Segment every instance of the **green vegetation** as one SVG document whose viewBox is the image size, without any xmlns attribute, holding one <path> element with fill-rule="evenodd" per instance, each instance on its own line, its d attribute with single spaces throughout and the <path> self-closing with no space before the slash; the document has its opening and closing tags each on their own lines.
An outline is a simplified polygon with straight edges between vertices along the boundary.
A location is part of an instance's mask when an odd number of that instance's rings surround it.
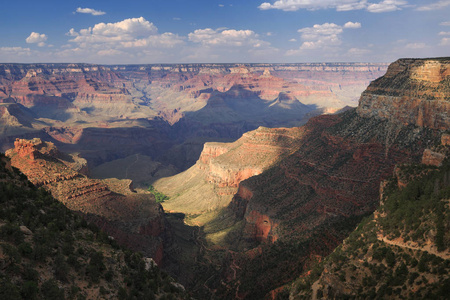
<svg viewBox="0 0 450 300">
<path fill-rule="evenodd" d="M 391 179 L 387 188 L 387 195 L 380 210 L 389 216 L 385 218 L 381 218 L 379 222 L 384 232 L 392 238 L 402 237 L 406 241 L 413 241 L 423 245 L 431 237 L 430 232 L 434 232 L 433 241 L 441 252 L 450 246 L 449 226 L 450 222 L 450 214 L 448 214 L 448 206 L 447 202 L 450 197 L 450 165 L 447 160 L 443 166 L 438 169 L 422 165 L 414 166 L 406 165 L 400 167 L 399 174 L 402 178 L 406 178 L 411 181 L 406 187 L 399 189 L 395 179 Z"/>
<path fill-rule="evenodd" d="M 0 253 L 3 258 L 0 263 L 0 299 L 127 299 L 188 299 L 184 289 L 149 260 L 141 255 L 122 248 L 111 238 L 95 226 L 86 222 L 81 216 L 70 211 L 43 189 L 37 189 L 31 184 L 15 169 L 6 167 L 6 158 L 0 154 Z"/>
<path fill-rule="evenodd" d="M 441 253 L 450 249 L 449 238 L 450 165 L 448 160 L 440 168 L 423 165 L 399 165 L 395 177 L 391 178 L 385 186 L 382 204 L 375 215 L 364 219 L 360 224 L 340 246 L 322 262 L 314 264 L 309 275 L 301 277 L 292 284 L 290 296 L 294 299 L 310 299 L 312 294 L 312 284 L 318 280 L 317 294 L 329 299 L 447 299 L 450 291 L 450 261 Z M 382 240 L 383 236 L 389 238 L 389 243 Z M 430 244 L 436 246 L 428 250 Z M 403 183 L 399 189 L 399 180 Z"/>
<path fill-rule="evenodd" d="M 155 197 L 155 198 L 156 203 L 161 203 L 165 201 L 170 199 L 170 198 L 162 193 L 157 191 L 151 184 L 148 189 L 148 191 L 152 193 Z"/>
</svg>

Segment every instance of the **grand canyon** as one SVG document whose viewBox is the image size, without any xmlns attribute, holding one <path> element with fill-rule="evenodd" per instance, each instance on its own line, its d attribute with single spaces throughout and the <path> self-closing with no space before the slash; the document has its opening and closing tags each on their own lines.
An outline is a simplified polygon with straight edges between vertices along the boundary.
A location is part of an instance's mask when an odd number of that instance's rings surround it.
<svg viewBox="0 0 450 300">
<path fill-rule="evenodd" d="M 450 58 L 400 59 L 392 63 L 209 64 L 104 65 L 82 64 L 0 64 L 0 149 L 3 153 L 0 183 L 23 187 L 30 194 L 48 193 L 66 208 L 82 226 L 67 225 L 82 231 L 83 241 L 76 241 L 77 255 L 87 251 L 86 244 L 92 242 L 102 254 L 114 280 L 101 277 L 92 284 L 82 280 L 92 279 L 93 257 L 77 259 L 86 265 L 86 275 L 71 270 L 69 278 L 55 277 L 63 296 L 78 295 L 89 298 L 149 297 L 163 298 L 194 299 L 304 299 L 361 298 L 444 299 L 448 295 L 450 260 L 449 212 L 450 94 Z M 0 221 L 2 244 L 6 280 L 23 295 L 25 280 L 10 265 L 19 265 L 11 253 L 16 245 L 26 264 L 32 264 L 38 245 L 32 244 L 30 254 L 24 254 L 24 245 L 7 239 L 14 224 L 30 243 L 37 240 L 38 228 L 25 216 L 14 218 L 5 210 Z M 127 287 L 119 285 L 128 273 L 118 274 L 119 266 L 113 263 L 114 257 L 132 272 L 146 272 L 146 284 L 127 279 Z M 59 260 L 72 266 L 63 246 L 65 233 L 61 233 L 61 245 L 56 243 L 53 249 Z M 40 276 L 47 279 L 58 271 L 44 265 Z M 87 286 L 84 290 L 75 291 L 71 286 Z M 48 265 L 56 264 L 57 258 L 48 258 Z M 107 246 L 99 245 L 103 233 Z M 35 279 L 40 289 L 45 280 Z"/>
</svg>

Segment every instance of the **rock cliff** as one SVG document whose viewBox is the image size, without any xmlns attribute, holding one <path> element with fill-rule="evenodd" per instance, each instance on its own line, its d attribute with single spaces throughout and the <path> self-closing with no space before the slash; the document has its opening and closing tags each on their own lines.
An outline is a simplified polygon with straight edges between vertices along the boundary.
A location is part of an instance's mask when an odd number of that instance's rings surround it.
<svg viewBox="0 0 450 300">
<path fill-rule="evenodd" d="M 259 174 L 293 152 L 303 132 L 303 128 L 284 128 L 272 129 L 261 127 L 256 130 L 244 134 L 240 139 L 233 143 L 206 143 L 197 163 L 189 169 L 177 175 L 155 181 L 154 186 L 159 190 L 172 198 L 163 204 L 166 210 L 191 214 L 214 210 L 228 205 L 238 189 L 239 183 L 248 178 Z"/>
<path fill-rule="evenodd" d="M 317 299 L 343 298 L 350 297 L 395 299 L 399 297 L 404 298 L 420 298 L 445 299 L 448 293 L 450 252 L 449 226 L 448 222 L 449 210 L 448 203 L 450 183 L 448 179 L 450 166 L 446 160 L 437 167 L 432 160 L 430 165 L 403 164 L 397 165 L 393 177 L 381 183 L 380 205 L 373 215 L 365 219 L 351 235 L 329 256 L 292 285 L 290 289 L 290 299 L 301 299 L 308 296 Z M 438 147 L 448 155 L 450 150 L 448 145 L 442 144 Z M 424 152 L 424 158 L 430 156 Z"/>
<path fill-rule="evenodd" d="M 391 66 L 387 75 L 377 80 L 362 94 L 359 107 L 337 115 L 326 115 L 313 118 L 302 127 L 303 133 L 296 142 L 293 152 L 259 175 L 248 178 L 239 184 L 239 189 L 226 211 L 219 219 L 234 214 L 235 221 L 226 231 L 229 248 L 239 252 L 225 259 L 222 272 L 234 274 L 227 282 L 227 287 L 221 287 L 211 284 L 210 288 L 218 288 L 217 293 L 230 296 L 239 291 L 239 298 L 263 297 L 266 293 L 292 280 L 304 270 L 309 263 L 327 255 L 347 236 L 362 217 L 373 212 L 378 204 L 380 182 L 391 175 L 396 164 L 403 163 L 420 162 L 426 148 L 431 149 L 447 138 L 443 131 L 449 128 L 446 124 L 450 110 L 446 108 L 445 92 L 449 66 L 446 59 L 439 59 L 439 74 L 444 74 L 438 83 L 436 76 L 416 74 L 435 74 L 435 59 L 425 60 L 400 60 Z M 403 85 L 399 87 L 398 82 L 407 82 L 407 86 L 414 84 L 422 86 L 420 94 L 411 94 Z M 403 65 L 403 70 L 415 70 L 417 65 L 430 66 L 433 70 L 427 73 L 426 66 L 418 71 L 396 71 L 397 65 Z M 423 95 L 441 94 L 445 95 L 432 101 Z M 431 84 L 419 81 L 432 78 Z M 387 101 L 382 97 L 393 97 L 394 101 Z M 414 109 L 422 105 L 427 109 Z M 434 104 L 420 104 L 429 101 Z M 248 249 L 260 249 L 255 252 Z"/>
<path fill-rule="evenodd" d="M 373 116 L 379 118 L 389 119 L 393 122 L 397 121 L 407 125 L 411 124 L 416 126 L 444 130 L 450 128 L 450 119 L 448 113 L 450 109 L 450 58 L 419 60 L 403 59 L 399 60 L 390 65 L 385 76 L 374 81 L 361 96 L 360 103 L 357 110 L 359 115 L 364 116 Z"/>
<path fill-rule="evenodd" d="M 152 258 L 159 264 L 163 263 L 165 247 L 170 244 L 171 234 L 168 224 L 164 217 L 164 212 L 161 206 L 155 203 L 154 197 L 150 194 L 139 194 L 135 193 L 129 180 L 101 180 L 91 179 L 82 174 L 86 171 L 86 160 L 76 156 L 71 156 L 58 151 L 54 144 L 36 138 L 31 140 L 17 139 L 14 143 L 14 148 L 5 153 L 11 160 L 11 164 L 25 174 L 36 187 L 43 187 L 51 192 L 53 196 L 71 210 L 82 213 L 84 217 L 96 224 L 120 243 L 136 250 L 141 251 Z"/>
</svg>

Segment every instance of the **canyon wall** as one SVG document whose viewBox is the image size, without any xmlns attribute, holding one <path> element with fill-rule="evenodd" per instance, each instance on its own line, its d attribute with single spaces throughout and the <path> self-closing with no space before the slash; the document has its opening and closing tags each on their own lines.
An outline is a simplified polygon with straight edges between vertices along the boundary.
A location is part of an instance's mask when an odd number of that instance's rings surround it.
<svg viewBox="0 0 450 300">
<path fill-rule="evenodd" d="M 228 247 L 234 251 L 241 249 L 260 249 L 256 252 L 241 251 L 223 266 L 223 272 L 236 272 L 235 279 L 227 282 L 228 288 L 219 288 L 220 294 L 235 295 L 237 289 L 241 298 L 263 297 L 268 292 L 292 280 L 301 273 L 311 260 L 316 260 L 328 254 L 351 232 L 362 217 L 373 212 L 379 203 L 379 185 L 382 180 L 391 176 L 395 165 L 401 163 L 417 163 L 421 161 L 424 150 L 440 143 L 448 137 L 443 132 L 449 128 L 447 122 L 449 113 L 446 86 L 448 79 L 449 59 L 440 59 L 437 64 L 434 60 L 400 60 L 391 66 L 387 75 L 377 80 L 362 94 L 359 107 L 340 114 L 314 117 L 303 127 L 304 133 L 296 144 L 295 151 L 259 175 L 248 178 L 239 184 L 239 189 L 227 210 L 235 216 L 234 229 L 229 232 Z M 414 84 L 420 87 L 420 95 L 405 88 Z M 398 65 L 404 66 L 402 70 L 414 70 L 421 65 L 420 71 L 396 71 Z M 418 114 L 417 105 L 427 107 Z M 429 161 L 438 163 L 433 157 L 425 156 Z M 440 77 L 436 77 L 434 69 L 439 69 Z M 398 98 L 394 101 L 386 101 L 387 97 Z M 427 95 L 436 95 L 434 99 L 429 99 Z M 422 104 L 428 101 L 433 101 L 432 105 Z M 404 86 L 399 87 L 397 82 L 404 82 Z"/>
<path fill-rule="evenodd" d="M 97 225 L 121 244 L 125 245 L 132 249 L 142 252 L 151 257 L 160 265 L 164 262 L 165 249 L 171 242 L 171 231 L 164 216 L 164 212 L 161 206 L 155 203 L 154 197 L 150 194 L 136 194 L 132 188 L 131 181 L 113 179 L 107 180 L 101 180 L 91 179 L 85 176 L 86 160 L 74 155 L 68 155 L 58 150 L 53 143 L 42 141 L 39 137 L 31 140 L 17 139 L 14 143 L 14 148 L 7 151 L 6 155 L 11 159 L 11 165 L 19 169 L 35 186 L 44 188 L 50 191 L 54 197 L 70 209 L 81 213 L 87 219 Z"/>
<path fill-rule="evenodd" d="M 361 96 L 360 103 L 357 110 L 359 115 L 364 116 L 371 116 L 401 122 L 406 125 L 412 124 L 417 126 L 443 130 L 450 128 L 450 119 L 448 113 L 450 109 L 450 91 L 449 87 L 450 79 L 450 61 L 447 59 L 414 60 L 408 59 L 402 59 L 390 65 L 385 76 L 374 81 Z"/>
</svg>

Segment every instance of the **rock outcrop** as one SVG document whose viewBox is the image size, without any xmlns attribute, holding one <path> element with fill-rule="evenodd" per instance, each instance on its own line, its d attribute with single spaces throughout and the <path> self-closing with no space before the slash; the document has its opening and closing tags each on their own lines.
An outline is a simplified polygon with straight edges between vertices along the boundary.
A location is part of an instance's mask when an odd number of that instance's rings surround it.
<svg viewBox="0 0 450 300">
<path fill-rule="evenodd" d="M 389 66 L 386 75 L 374 81 L 361 96 L 360 104 L 357 110 L 359 115 L 388 119 L 393 122 L 397 121 L 407 125 L 413 125 L 435 129 L 444 130 L 450 128 L 450 118 L 448 114 L 450 110 L 450 89 L 448 88 L 450 81 L 450 58 L 443 58 L 441 59 L 416 60 L 408 59 L 402 59 L 395 62 Z"/>
<path fill-rule="evenodd" d="M 284 128 L 272 129 L 261 127 L 256 130 L 244 134 L 240 139 L 233 143 L 206 143 L 197 163 L 189 169 L 175 176 L 158 180 L 154 184 L 157 190 L 169 195 L 171 199 L 163 204 L 166 210 L 193 214 L 212 210 L 227 206 L 238 189 L 239 183 L 248 178 L 261 173 L 294 151 L 300 136 L 304 133 L 302 128 Z"/>
<path fill-rule="evenodd" d="M 35 186 L 44 188 L 50 191 L 52 195 L 70 209 L 82 213 L 84 217 L 93 222 L 110 235 L 114 237 L 118 242 L 135 250 L 140 251 L 151 257 L 159 264 L 163 263 L 165 247 L 171 243 L 171 233 L 164 215 L 164 211 L 160 205 L 155 203 L 154 197 L 150 194 L 138 194 L 133 192 L 131 180 L 125 180 L 121 181 L 116 179 L 102 180 L 91 179 L 82 174 L 86 166 L 86 161 L 76 156 L 71 156 L 58 151 L 54 144 L 49 142 L 44 142 L 37 138 L 30 140 L 18 139 L 14 142 L 15 147 L 7 151 L 6 155 L 11 158 L 11 164 L 25 174 Z"/>
</svg>

